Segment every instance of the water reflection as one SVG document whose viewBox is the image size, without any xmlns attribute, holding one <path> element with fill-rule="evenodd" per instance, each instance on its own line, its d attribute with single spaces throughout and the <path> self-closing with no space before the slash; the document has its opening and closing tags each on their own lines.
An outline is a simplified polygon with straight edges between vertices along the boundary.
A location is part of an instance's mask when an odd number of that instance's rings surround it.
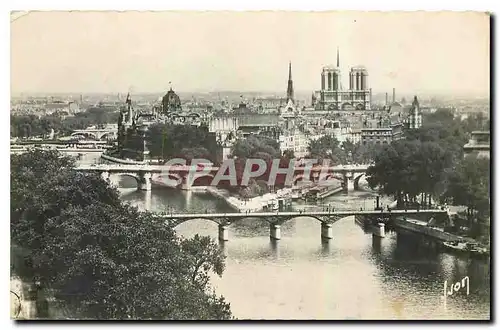
<svg viewBox="0 0 500 330">
<path fill-rule="evenodd" d="M 306 217 L 300 217 L 282 224 L 280 241 L 270 240 L 269 224 L 265 219 L 247 218 L 229 225 L 229 241 L 220 243 L 221 248 L 227 257 L 226 269 L 222 278 L 214 276 L 212 282 L 218 293 L 224 295 L 231 304 L 232 311 L 237 318 L 300 319 L 435 319 L 488 318 L 490 301 L 489 262 L 454 256 L 444 253 L 431 243 L 423 241 L 413 235 L 387 231 L 385 238 L 373 237 L 369 228 L 362 228 L 350 216 L 333 224 L 333 239 L 326 241 L 321 238 L 321 226 L 319 221 Z M 154 188 L 152 192 L 138 192 L 131 188 L 121 190 L 123 199 L 139 207 L 148 207 L 153 210 L 181 212 L 232 212 L 224 202 L 202 193 L 177 191 L 170 189 Z M 192 220 L 179 225 L 175 228 L 179 234 L 188 237 L 198 234 L 218 239 L 218 227 L 216 223 L 205 220 Z M 331 196 L 327 201 L 337 207 L 358 207 L 374 196 L 366 192 L 355 192 L 348 195 Z M 460 293 L 448 299 L 444 305 L 443 285 L 445 280 L 459 281 L 464 276 L 470 276 L 470 296 Z"/>
</svg>

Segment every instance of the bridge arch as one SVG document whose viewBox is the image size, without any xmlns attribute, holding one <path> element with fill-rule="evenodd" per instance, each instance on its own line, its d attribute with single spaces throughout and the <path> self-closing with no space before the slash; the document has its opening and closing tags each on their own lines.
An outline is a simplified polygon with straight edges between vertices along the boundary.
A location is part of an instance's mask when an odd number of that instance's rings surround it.
<svg viewBox="0 0 500 330">
<path fill-rule="evenodd" d="M 192 186 L 193 185 L 199 181 L 199 179 L 205 178 L 205 180 L 209 180 L 207 179 L 210 178 L 210 183 L 211 183 L 214 177 L 214 175 L 210 173 L 197 172 L 191 177 L 189 177 L 189 174 L 184 177 L 183 178 L 183 183 L 188 183 L 188 179 L 190 180 L 189 184 Z"/>
<path fill-rule="evenodd" d="M 129 177 L 135 179 L 137 186 L 137 188 L 139 188 L 141 183 L 140 180 L 139 176 L 135 174 L 131 173 L 124 173 L 110 172 L 109 175 L 110 179 L 112 176 L 117 177 Z"/>
<path fill-rule="evenodd" d="M 309 218 L 314 219 L 321 223 L 322 224 L 333 224 L 339 221 L 352 216 L 355 214 L 342 215 L 322 216 L 322 217 L 314 215 L 303 214 L 297 214 L 299 215 L 294 215 L 280 221 L 276 224 L 283 224 L 287 222 L 288 221 L 298 218 Z"/>
<path fill-rule="evenodd" d="M 95 133 L 91 132 L 74 132 L 70 135 L 73 136 L 82 136 L 88 138 L 98 139 L 97 135 Z"/>
<path fill-rule="evenodd" d="M 176 187 L 182 184 L 182 177 L 180 174 L 176 173 L 164 172 L 160 172 L 162 173 L 157 173 L 153 174 L 153 178 L 158 181 L 162 182 L 167 178 L 171 180 L 175 180 L 177 183 L 178 184 L 172 187 Z"/>
<path fill-rule="evenodd" d="M 184 223 L 194 220 L 204 220 L 212 222 L 218 224 L 216 225 L 220 225 L 224 224 L 224 222 L 219 220 L 220 219 L 215 219 L 208 217 L 200 217 L 202 216 L 198 217 L 189 218 L 181 219 L 174 219 L 176 218 L 165 220 L 165 221 L 175 229 L 175 228 Z M 228 223 L 229 226 L 232 223 Z"/>
<path fill-rule="evenodd" d="M 98 139 L 100 140 L 106 137 L 108 139 L 116 137 L 116 136 L 115 132 L 110 131 L 108 132 L 103 132 L 99 134 L 96 134 L 97 138 Z"/>
<path fill-rule="evenodd" d="M 354 176 L 354 185 L 355 189 L 358 189 L 359 187 L 359 182 L 361 179 L 361 178 L 365 177 L 366 179 L 366 172 L 362 172 L 364 173 L 356 173 Z"/>
</svg>

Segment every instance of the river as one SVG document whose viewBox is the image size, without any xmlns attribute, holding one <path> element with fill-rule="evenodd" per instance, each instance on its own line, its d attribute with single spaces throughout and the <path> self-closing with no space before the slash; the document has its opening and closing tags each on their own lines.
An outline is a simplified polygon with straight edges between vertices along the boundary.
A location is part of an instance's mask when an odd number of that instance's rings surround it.
<svg viewBox="0 0 500 330">
<path fill-rule="evenodd" d="M 334 237 L 328 244 L 322 243 L 320 237 L 320 223 L 313 219 L 305 217 L 286 222 L 282 227 L 282 239 L 275 244 L 269 240 L 269 227 L 264 221 L 248 220 L 229 226 L 229 241 L 222 244 L 226 257 L 226 269 L 222 277 L 213 276 L 212 283 L 217 293 L 224 296 L 230 303 L 234 316 L 240 319 L 490 319 L 490 282 L 489 261 L 478 261 L 441 252 L 424 244 L 415 236 L 401 233 L 389 232 L 384 239 L 374 239 L 370 233 L 365 233 L 350 216 L 333 224 Z M 123 178 L 120 190 L 123 200 L 139 207 L 156 211 L 191 212 L 231 212 L 230 208 L 222 201 L 203 193 L 188 192 L 158 187 L 154 187 L 152 192 L 138 192 L 132 179 Z M 179 235 L 190 237 L 196 234 L 206 235 L 217 239 L 218 224 L 204 220 L 194 220 L 179 225 L 176 229 Z M 348 195 L 342 194 L 329 197 L 326 203 L 341 207 L 362 207 L 373 202 L 373 193 L 358 191 Z M 446 303 L 443 298 L 443 281 L 454 283 L 461 280 L 464 276 L 470 277 L 470 291 L 468 296 L 464 289 L 447 298 Z"/>
</svg>

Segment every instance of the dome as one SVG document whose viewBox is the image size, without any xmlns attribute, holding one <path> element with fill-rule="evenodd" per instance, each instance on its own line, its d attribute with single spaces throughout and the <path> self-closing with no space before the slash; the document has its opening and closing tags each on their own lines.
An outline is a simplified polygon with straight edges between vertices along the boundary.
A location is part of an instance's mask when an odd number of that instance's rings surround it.
<svg viewBox="0 0 500 330">
<path fill-rule="evenodd" d="M 163 113 L 180 111 L 181 109 L 181 102 L 179 97 L 170 87 L 170 90 L 163 96 L 162 101 L 162 111 Z"/>
</svg>

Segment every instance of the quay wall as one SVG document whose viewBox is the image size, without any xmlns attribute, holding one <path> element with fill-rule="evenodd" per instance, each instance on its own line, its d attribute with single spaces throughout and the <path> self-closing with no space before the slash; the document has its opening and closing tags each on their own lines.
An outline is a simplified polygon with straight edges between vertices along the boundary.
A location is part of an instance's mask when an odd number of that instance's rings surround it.
<svg viewBox="0 0 500 330">
<path fill-rule="evenodd" d="M 101 156 L 102 159 L 112 162 L 116 163 L 134 165 L 138 165 L 136 164 L 143 165 L 148 163 L 144 161 L 139 161 L 127 160 L 110 156 L 103 153 Z"/>
<path fill-rule="evenodd" d="M 419 223 L 415 221 L 414 222 L 402 219 L 403 218 L 394 218 L 393 221 L 393 227 L 398 228 L 404 229 L 408 231 L 421 234 L 437 239 L 441 241 L 449 241 L 462 240 L 471 242 L 475 242 L 472 238 L 464 237 L 442 231 L 442 230 L 435 228 L 426 226 L 425 224 Z"/>
</svg>

